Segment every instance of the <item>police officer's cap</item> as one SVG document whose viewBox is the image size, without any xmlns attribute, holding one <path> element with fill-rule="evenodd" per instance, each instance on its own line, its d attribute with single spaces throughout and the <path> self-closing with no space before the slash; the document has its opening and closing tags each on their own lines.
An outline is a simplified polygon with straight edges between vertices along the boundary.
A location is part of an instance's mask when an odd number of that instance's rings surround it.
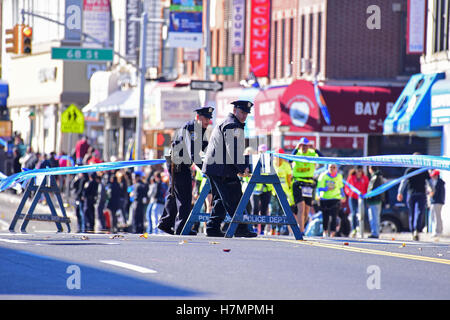
<svg viewBox="0 0 450 320">
<path fill-rule="evenodd" d="M 205 116 L 207 118 L 212 119 L 212 114 L 214 110 L 214 108 L 210 107 L 205 107 L 196 109 L 195 110 L 199 116 L 200 115 Z"/>
<path fill-rule="evenodd" d="M 253 103 L 249 101 L 243 100 L 239 100 L 231 102 L 231 104 L 247 113 L 250 113 L 253 105 Z"/>
<path fill-rule="evenodd" d="M 135 177 L 142 177 L 143 176 L 143 172 L 141 171 L 136 171 L 133 173 Z"/>
</svg>

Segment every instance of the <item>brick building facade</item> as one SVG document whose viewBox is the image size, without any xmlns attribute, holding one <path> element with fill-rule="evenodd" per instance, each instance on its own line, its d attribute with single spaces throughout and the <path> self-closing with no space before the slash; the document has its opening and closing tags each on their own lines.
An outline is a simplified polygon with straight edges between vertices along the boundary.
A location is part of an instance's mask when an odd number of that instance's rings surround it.
<svg viewBox="0 0 450 320">
<path fill-rule="evenodd" d="M 317 78 L 324 81 L 372 81 L 378 83 L 385 81 L 405 83 L 406 76 L 420 71 L 419 57 L 415 55 L 406 55 L 405 44 L 407 0 L 275 0 L 271 1 L 271 33 L 270 40 L 269 77 L 261 80 L 263 84 L 287 84 L 298 78 L 310 79 Z M 246 16 L 245 49 L 244 54 L 232 54 L 230 48 L 232 18 L 231 11 L 233 2 L 229 0 L 212 0 L 211 21 L 204 23 L 210 23 L 211 53 L 211 66 L 234 66 L 235 72 L 233 76 L 212 75 L 211 79 L 236 84 L 247 77 L 250 69 L 249 54 L 251 0 L 246 0 Z M 180 49 L 179 61 L 184 67 L 183 73 L 188 77 L 204 79 L 203 53 L 198 61 L 183 61 L 183 49 Z M 370 29 L 366 24 L 372 13 L 367 10 L 372 5 L 379 7 L 380 29 Z"/>
</svg>

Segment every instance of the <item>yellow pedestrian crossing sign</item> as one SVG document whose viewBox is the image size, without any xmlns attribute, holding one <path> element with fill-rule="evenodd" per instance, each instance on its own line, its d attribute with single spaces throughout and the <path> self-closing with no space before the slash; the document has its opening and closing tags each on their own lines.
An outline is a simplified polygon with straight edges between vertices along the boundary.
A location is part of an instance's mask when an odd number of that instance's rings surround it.
<svg viewBox="0 0 450 320">
<path fill-rule="evenodd" d="M 80 134 L 84 132 L 84 116 L 82 112 L 78 109 L 76 105 L 72 104 L 61 114 L 61 132 L 66 133 L 78 133 Z"/>
</svg>

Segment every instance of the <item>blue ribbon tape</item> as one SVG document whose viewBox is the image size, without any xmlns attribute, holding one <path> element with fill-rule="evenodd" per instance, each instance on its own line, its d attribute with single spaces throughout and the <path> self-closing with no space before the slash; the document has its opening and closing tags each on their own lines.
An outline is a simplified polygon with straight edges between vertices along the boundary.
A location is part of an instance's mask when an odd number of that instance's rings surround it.
<svg viewBox="0 0 450 320">
<path fill-rule="evenodd" d="M 84 173 L 103 171 L 108 171 L 132 167 L 139 167 L 143 166 L 161 164 L 167 161 L 164 159 L 157 159 L 153 160 L 139 160 L 127 161 L 113 162 L 99 163 L 94 165 L 90 165 L 74 167 L 63 167 L 39 169 L 30 170 L 18 173 L 5 178 L 0 181 L 0 192 L 12 187 L 15 182 L 20 183 L 22 182 L 38 176 L 61 175 Z"/>
<path fill-rule="evenodd" d="M 416 175 L 428 170 L 428 168 L 422 168 L 409 173 L 409 174 L 400 177 L 390 181 L 365 194 L 364 194 L 354 186 L 346 181 L 344 181 L 344 184 L 348 186 L 351 190 L 358 194 L 359 198 L 365 199 L 373 197 L 378 195 L 386 191 L 402 181 Z"/>
<path fill-rule="evenodd" d="M 401 167 L 426 168 L 431 169 L 450 170 L 450 158 L 440 156 L 420 155 L 391 155 L 381 156 L 359 157 L 346 157 L 342 158 L 332 157 L 315 157 L 292 155 L 287 154 L 273 153 L 274 156 L 291 161 L 310 162 L 324 164 L 333 163 L 339 165 L 360 165 L 367 166 L 371 165 L 378 166 Z"/>
</svg>

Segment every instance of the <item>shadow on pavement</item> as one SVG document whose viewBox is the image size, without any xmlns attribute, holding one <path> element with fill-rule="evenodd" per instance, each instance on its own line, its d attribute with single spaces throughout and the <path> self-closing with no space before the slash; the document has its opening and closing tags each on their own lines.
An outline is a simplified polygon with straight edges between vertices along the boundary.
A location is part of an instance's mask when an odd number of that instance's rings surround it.
<svg viewBox="0 0 450 320">
<path fill-rule="evenodd" d="M 76 263 L 79 268 L 80 280 L 79 279 L 80 289 L 69 289 L 67 283 L 73 283 L 74 272 L 68 267 L 75 264 L 69 262 L 22 251 L 0 248 L 0 295 L 24 295 L 74 297 L 99 296 L 136 297 L 177 297 L 184 298 L 203 295 L 202 293 L 162 284 L 149 280 L 130 276 Z M 157 274 L 151 275 L 157 277 Z"/>
</svg>

